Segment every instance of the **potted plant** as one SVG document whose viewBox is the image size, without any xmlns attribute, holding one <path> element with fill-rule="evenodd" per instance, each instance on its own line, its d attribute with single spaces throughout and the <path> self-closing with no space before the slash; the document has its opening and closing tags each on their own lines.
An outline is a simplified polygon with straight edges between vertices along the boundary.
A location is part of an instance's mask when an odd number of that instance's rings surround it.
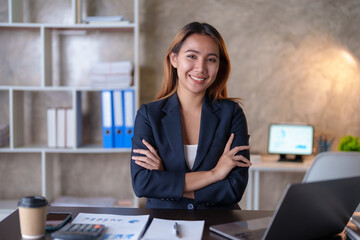
<svg viewBox="0 0 360 240">
<path fill-rule="evenodd" d="M 340 140 L 338 148 L 339 151 L 360 151 L 360 141 L 358 137 L 349 135 L 343 136 Z"/>
</svg>

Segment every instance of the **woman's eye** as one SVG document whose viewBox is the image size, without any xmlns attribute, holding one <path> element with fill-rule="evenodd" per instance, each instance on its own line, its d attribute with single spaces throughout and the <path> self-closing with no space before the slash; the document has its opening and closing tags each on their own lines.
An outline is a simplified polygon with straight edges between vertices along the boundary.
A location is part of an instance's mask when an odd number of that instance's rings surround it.
<svg viewBox="0 0 360 240">
<path fill-rule="evenodd" d="M 218 61 L 214 58 L 209 58 L 208 61 L 210 62 L 214 62 L 214 63 Z"/>
<path fill-rule="evenodd" d="M 192 59 L 196 59 L 196 56 L 194 55 L 188 55 L 187 57 Z"/>
</svg>

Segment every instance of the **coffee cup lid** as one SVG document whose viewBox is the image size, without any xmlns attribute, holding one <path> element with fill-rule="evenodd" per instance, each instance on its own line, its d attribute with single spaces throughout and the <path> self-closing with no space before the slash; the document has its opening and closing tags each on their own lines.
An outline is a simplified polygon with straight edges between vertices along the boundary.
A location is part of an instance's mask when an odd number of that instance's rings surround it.
<svg viewBox="0 0 360 240">
<path fill-rule="evenodd" d="M 18 203 L 18 206 L 21 207 L 30 207 L 28 208 L 36 207 L 40 207 L 47 206 L 48 204 L 48 202 L 45 197 L 41 196 L 25 196 L 27 197 L 22 197 Z"/>
</svg>

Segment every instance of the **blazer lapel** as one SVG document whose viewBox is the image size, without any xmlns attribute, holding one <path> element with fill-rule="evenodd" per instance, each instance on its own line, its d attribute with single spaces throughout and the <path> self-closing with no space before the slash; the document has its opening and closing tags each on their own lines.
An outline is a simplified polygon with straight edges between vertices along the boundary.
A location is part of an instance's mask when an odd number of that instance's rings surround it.
<svg viewBox="0 0 360 240">
<path fill-rule="evenodd" d="M 196 156 L 194 165 L 192 169 L 192 171 L 194 171 L 200 166 L 206 155 L 213 140 L 217 127 L 219 120 L 218 116 L 214 113 L 218 110 L 218 108 L 215 103 L 210 101 L 207 96 L 205 96 L 203 102 L 202 110 L 201 115 L 200 132 L 199 135 L 198 148 Z"/>
<path fill-rule="evenodd" d="M 167 102 L 164 106 L 162 110 L 165 114 L 161 121 L 164 128 L 167 139 L 170 145 L 172 151 L 177 158 L 177 159 L 181 159 L 184 161 L 174 161 L 173 165 L 174 164 L 178 165 L 178 169 L 187 169 L 184 153 L 184 148 L 182 136 L 181 118 L 180 113 L 180 106 L 178 98 L 176 93 L 170 97 Z"/>
</svg>

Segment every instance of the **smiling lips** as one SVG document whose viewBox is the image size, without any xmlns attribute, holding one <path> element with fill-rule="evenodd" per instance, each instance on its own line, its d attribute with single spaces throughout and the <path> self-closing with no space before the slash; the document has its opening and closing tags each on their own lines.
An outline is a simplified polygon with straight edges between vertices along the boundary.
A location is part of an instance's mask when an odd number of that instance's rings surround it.
<svg viewBox="0 0 360 240">
<path fill-rule="evenodd" d="M 203 82 L 206 78 L 201 78 L 190 75 L 189 75 L 191 79 L 192 79 L 199 83 Z"/>
</svg>

